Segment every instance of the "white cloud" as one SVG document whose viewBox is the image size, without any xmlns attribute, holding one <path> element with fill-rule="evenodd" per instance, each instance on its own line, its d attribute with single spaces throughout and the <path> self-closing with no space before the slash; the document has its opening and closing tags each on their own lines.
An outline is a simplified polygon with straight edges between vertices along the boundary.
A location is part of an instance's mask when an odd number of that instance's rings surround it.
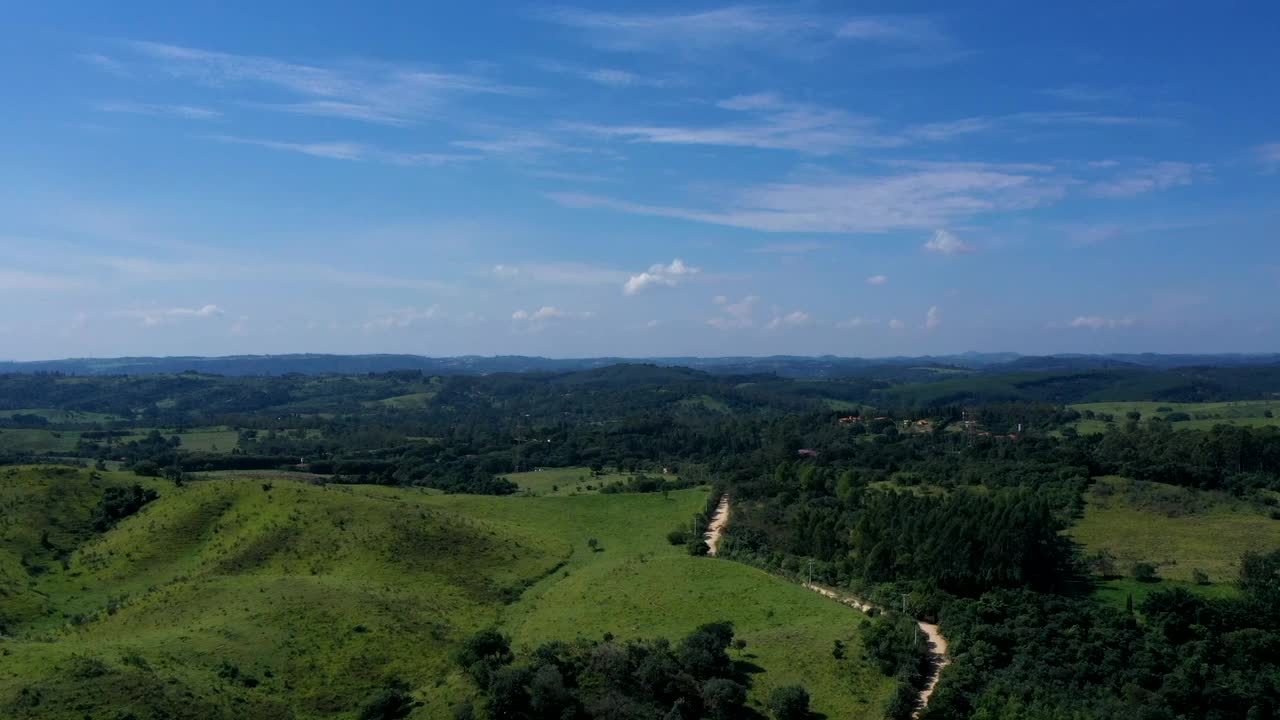
<svg viewBox="0 0 1280 720">
<path fill-rule="evenodd" d="M 650 287 L 664 286 L 671 287 L 678 285 L 682 278 L 700 273 L 700 268 L 687 265 L 683 260 L 677 258 L 667 265 L 657 264 L 653 265 L 646 271 L 629 277 L 623 287 L 623 293 L 630 295 L 634 295 Z"/>
<path fill-rule="evenodd" d="M 403 308 L 384 313 L 371 319 L 364 324 L 364 330 L 384 330 L 396 328 L 405 328 L 423 321 L 433 320 L 441 318 L 443 314 L 438 304 L 422 308 L 414 307 Z"/>
<path fill-rule="evenodd" d="M 773 310 L 773 316 L 770 321 L 766 324 L 766 329 L 777 329 L 785 327 L 796 327 L 808 325 L 812 323 L 812 318 L 807 312 L 797 310 L 783 315 L 776 306 Z"/>
<path fill-rule="evenodd" d="M 868 321 L 861 317 L 854 317 L 849 319 L 837 322 L 834 326 L 839 329 L 857 329 L 873 323 L 875 321 Z"/>
<path fill-rule="evenodd" d="M 754 317 L 755 309 L 759 301 L 758 296 L 747 296 L 738 302 L 731 302 L 723 296 L 718 296 L 715 300 L 716 304 L 723 308 L 724 315 L 707 320 L 708 324 L 721 329 L 736 329 L 752 327 L 755 322 Z"/>
<path fill-rule="evenodd" d="M 1130 197 L 1149 192 L 1180 186 L 1191 185 L 1200 168 L 1190 163 L 1180 162 L 1159 162 L 1148 164 L 1105 181 L 1094 183 L 1089 189 L 1090 194 L 1100 197 L 1117 198 Z"/>
<path fill-rule="evenodd" d="M 1098 316 L 1078 316 L 1067 323 L 1067 326 L 1073 328 L 1104 329 L 1111 329 L 1131 326 L 1135 324 L 1135 319 L 1131 317 L 1119 318 L 1110 318 Z"/>
<path fill-rule="evenodd" d="M 891 319 L 888 323 L 888 327 L 892 329 L 899 330 L 904 329 L 906 326 L 904 322 L 899 319 Z"/>
<path fill-rule="evenodd" d="M 738 5 L 697 12 L 655 13 L 612 13 L 581 9 L 565 8 L 546 14 L 548 20 L 582 31 L 587 42 L 599 48 L 622 51 L 698 54 L 739 49 L 769 50 L 786 55 L 814 56 L 835 42 L 858 42 L 941 51 L 949 49 L 950 39 L 927 17 L 896 15 L 845 17 L 799 12 L 785 6 L 758 6 Z"/>
<path fill-rule="evenodd" d="M 536 332 L 542 330 L 553 321 L 572 320 L 582 320 L 594 317 L 594 312 L 571 312 L 555 306 L 545 305 L 533 310 L 519 309 L 513 312 L 511 317 L 513 322 L 529 332 Z"/>
<path fill-rule="evenodd" d="M 736 115 L 730 122 L 700 126 L 570 124 L 566 128 L 609 138 L 655 144 L 724 146 L 794 151 L 809 154 L 823 155 L 851 148 L 882 148 L 903 145 L 903 139 L 883 134 L 876 128 L 878 121 L 874 118 L 812 104 L 787 101 L 770 92 L 732 97 L 717 103 L 718 107 Z"/>
<path fill-rule="evenodd" d="M 155 104 L 123 102 L 103 104 L 97 108 L 103 112 L 137 114 L 198 120 L 210 120 L 220 118 L 223 113 L 210 109 L 196 106 Z"/>
<path fill-rule="evenodd" d="M 211 138 L 222 142 L 257 146 L 272 149 L 299 153 L 321 158 L 347 160 L 355 160 L 368 159 L 371 149 L 361 143 L 347 142 L 314 142 L 304 143 L 266 140 L 222 135 Z"/>
<path fill-rule="evenodd" d="M 584 287 L 615 284 L 627 281 L 628 274 L 624 271 L 576 262 L 548 262 L 550 263 L 506 264 L 494 265 L 490 272 L 493 276 L 504 281 L 539 285 Z"/>
<path fill-rule="evenodd" d="M 181 307 L 129 310 L 119 314 L 141 320 L 145 326 L 154 326 L 166 322 L 173 322 L 193 318 L 209 318 L 222 316 L 224 312 L 219 306 L 212 304 L 207 304 L 203 306 L 190 308 Z"/>
<path fill-rule="evenodd" d="M 963 135 L 986 131 L 992 129 L 996 124 L 996 119 L 984 117 L 972 117 L 957 120 L 928 123 L 911 126 L 904 131 L 906 135 L 928 141 L 944 141 Z"/>
<path fill-rule="evenodd" d="M 866 280 L 868 284 L 877 286 L 886 284 L 889 280 L 888 276 L 881 274 L 869 276 Z"/>
<path fill-rule="evenodd" d="M 974 252 L 974 247 L 962 241 L 952 233 L 944 229 L 937 229 L 930 240 L 923 245 L 924 250 L 950 255 Z"/>
<path fill-rule="evenodd" d="M 925 328 L 931 330 L 941 326 L 941 316 L 939 308 L 936 305 L 929 308 L 926 314 Z"/>
<path fill-rule="evenodd" d="M 905 172 L 882 176 L 825 175 L 808 181 L 770 184 L 748 188 L 731 196 L 725 208 L 708 210 L 646 204 L 595 195 L 575 193 L 547 193 L 547 197 L 567 207 L 608 209 L 627 213 L 666 217 L 774 232 L 881 232 L 899 229 L 936 227 L 983 212 L 1031 208 L 1049 203 L 1063 195 L 1064 182 L 1032 173 L 997 170 L 936 169 Z"/>
<path fill-rule="evenodd" d="M 329 66 L 309 65 L 260 56 L 242 55 L 143 41 L 126 43 L 140 62 L 151 63 L 167 74 L 221 89 L 247 86 L 271 89 L 295 96 L 299 101 L 261 106 L 283 111 L 389 124 L 404 124 L 438 114 L 447 97 L 457 94 L 487 94 L 520 95 L 529 91 L 476 75 L 442 72 L 410 65 L 364 61 Z"/>
</svg>

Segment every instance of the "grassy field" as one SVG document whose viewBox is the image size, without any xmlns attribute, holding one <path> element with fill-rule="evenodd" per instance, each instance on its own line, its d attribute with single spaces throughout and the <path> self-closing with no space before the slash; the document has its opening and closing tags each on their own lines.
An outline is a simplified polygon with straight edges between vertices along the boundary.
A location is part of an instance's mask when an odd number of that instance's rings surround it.
<svg viewBox="0 0 1280 720">
<path fill-rule="evenodd" d="M 858 648 L 857 613 L 748 567 L 712 558 L 693 558 L 663 537 L 704 506 L 705 491 L 556 497 L 443 495 L 379 486 L 318 486 L 286 479 L 228 478 L 174 485 L 116 473 L 30 468 L 0 470 L 0 717 L 28 720 L 93 717 L 256 718 L 347 718 L 364 697 L 399 678 L 425 703 L 410 718 L 445 718 L 474 691 L 450 659 L 458 644 L 477 629 L 497 623 L 524 647 L 551 638 L 602 635 L 680 637 L 707 620 L 732 619 L 748 645 L 746 659 L 760 667 L 750 697 L 756 706 L 778 684 L 801 681 L 815 694 L 814 707 L 832 717 L 879 718 L 891 684 L 851 652 L 847 661 L 830 658 L 831 642 L 838 637 Z M 161 497 L 103 534 L 88 525 L 105 486 L 149 483 Z M 587 539 L 598 539 L 599 552 L 589 550 Z"/>
<path fill-rule="evenodd" d="M 517 484 L 525 494 L 541 496 L 562 496 L 597 493 L 602 486 L 628 482 L 632 473 L 605 473 L 594 477 L 589 467 L 568 467 L 566 468 L 549 468 L 533 471 L 507 474 L 503 476 Z M 672 481 L 678 478 L 674 475 L 667 475 Z"/>
<path fill-rule="evenodd" d="M 38 429 L 0 429 L 0 451 L 43 454 L 52 453 L 70 453 L 74 451 L 80 438 L 80 431 L 62 431 Z"/>
<path fill-rule="evenodd" d="M 105 423 L 121 419 L 117 416 L 101 413 L 73 410 L 38 408 L 31 409 L 0 410 L 0 418 L 11 418 L 15 415 L 35 415 L 46 419 L 51 423 Z"/>
<path fill-rule="evenodd" d="M 1191 419 L 1173 421 L 1173 426 L 1178 429 L 1206 430 L 1221 424 L 1255 427 L 1268 426 L 1280 426 L 1280 401 L 1268 401 L 1260 400 L 1210 403 L 1184 403 L 1143 401 L 1086 403 L 1071 405 L 1072 409 L 1082 412 L 1089 410 L 1095 413 L 1112 415 L 1116 424 L 1125 423 L 1127 413 L 1135 411 L 1140 413 L 1143 419 L 1155 417 L 1165 418 L 1172 413 L 1186 413 Z M 1109 424 L 1101 419 L 1082 419 L 1073 425 L 1082 434 L 1105 432 Z M 1269 411 L 1273 417 L 1265 416 Z"/>
<path fill-rule="evenodd" d="M 1180 585 L 1209 594 L 1230 592 L 1239 570 L 1240 557 L 1248 550 L 1266 552 L 1280 547 L 1280 521 L 1272 520 L 1258 508 L 1226 496 L 1155 483 L 1137 483 L 1121 478 L 1100 478 L 1089 493 L 1084 517 L 1067 532 L 1084 547 L 1084 553 L 1108 552 L 1115 558 L 1115 572 L 1125 578 L 1105 582 L 1100 597 L 1123 603 L 1125 593 L 1135 591 L 1135 599 L 1163 586 Z M 1133 566 L 1140 561 L 1155 564 L 1162 582 L 1140 583 L 1132 579 Z M 1211 585 L 1193 585 L 1193 570 L 1206 572 Z"/>
</svg>

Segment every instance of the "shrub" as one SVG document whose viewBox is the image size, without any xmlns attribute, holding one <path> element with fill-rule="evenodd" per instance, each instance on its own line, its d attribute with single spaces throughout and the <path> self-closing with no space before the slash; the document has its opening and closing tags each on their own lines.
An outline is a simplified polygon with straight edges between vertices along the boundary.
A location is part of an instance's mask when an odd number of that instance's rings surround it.
<svg viewBox="0 0 1280 720">
<path fill-rule="evenodd" d="M 400 688 L 389 688 L 377 692 L 363 702 L 357 714 L 358 720 L 401 720 L 420 704 Z"/>
<path fill-rule="evenodd" d="M 771 694 L 769 700 L 769 708 L 776 720 L 802 720 L 808 716 L 810 698 L 809 694 L 803 687 L 796 685 L 777 688 Z"/>
<path fill-rule="evenodd" d="M 1155 582 L 1160 579 L 1158 575 L 1156 566 L 1148 562 L 1137 562 L 1133 568 L 1133 574 L 1134 578 L 1141 582 Z"/>
<path fill-rule="evenodd" d="M 1206 585 L 1210 584 L 1210 578 L 1206 572 L 1198 568 L 1193 570 L 1192 573 L 1193 581 L 1198 585 Z"/>
</svg>

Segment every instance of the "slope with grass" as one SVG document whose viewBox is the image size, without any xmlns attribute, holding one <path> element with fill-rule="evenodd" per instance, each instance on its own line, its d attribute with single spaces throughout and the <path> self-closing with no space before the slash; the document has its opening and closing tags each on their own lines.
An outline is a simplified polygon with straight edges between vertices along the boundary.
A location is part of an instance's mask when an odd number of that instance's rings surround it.
<svg viewBox="0 0 1280 720">
<path fill-rule="evenodd" d="M 502 476 L 518 485 L 522 492 L 529 495 L 544 496 L 564 496 L 596 493 L 605 486 L 617 484 L 625 484 L 633 475 L 629 473 L 606 472 L 595 476 L 589 467 L 565 467 L 563 468 L 545 468 L 533 471 L 510 473 Z M 673 481 L 679 478 L 674 475 L 667 475 L 666 478 Z"/>
<path fill-rule="evenodd" d="M 1246 551 L 1267 552 L 1280 548 L 1280 520 L 1273 520 L 1261 508 L 1230 496 L 1157 483 L 1137 482 L 1120 477 L 1099 478 L 1090 490 L 1084 515 L 1068 532 L 1081 545 L 1086 554 L 1104 553 L 1113 559 L 1112 577 L 1102 579 L 1099 594 L 1102 599 L 1122 605 L 1131 592 L 1136 602 L 1153 590 L 1177 585 L 1208 595 L 1231 594 L 1242 556 Z M 1154 564 L 1159 581 L 1140 582 L 1132 577 L 1136 563 Z M 1196 584 L 1196 570 L 1206 575 L 1209 583 Z"/>
<path fill-rule="evenodd" d="M 475 690 L 451 660 L 456 647 L 478 629 L 497 624 L 523 645 L 613 632 L 621 637 L 680 637 L 704 622 L 730 618 L 748 644 L 743 659 L 760 667 L 750 698 L 758 706 L 775 686 L 801 681 L 815 694 L 815 708 L 836 717 L 879 717 L 892 683 L 853 653 L 839 662 L 829 652 L 835 638 L 859 648 L 856 618 L 807 592 L 744 565 L 688 555 L 663 537 L 705 506 L 705 491 L 565 497 L 502 497 L 428 494 L 409 489 L 372 486 L 324 486 L 281 478 L 222 478 L 175 485 L 124 474 L 41 468 L 6 469 L 2 487 L 7 521 L 0 549 L 1 607 L 8 618 L 0 646 L 0 716 L 27 719 L 135 715 L 227 719 L 349 717 L 366 696 L 402 681 L 423 704 L 410 718 L 445 718 Z M 92 530 L 92 517 L 105 486 L 148 482 L 161 496 L 105 533 Z M 46 524 L 57 529 L 44 542 L 36 529 Z"/>
<path fill-rule="evenodd" d="M 1097 415 L 1112 415 L 1113 423 L 1108 423 L 1101 419 L 1082 419 L 1073 424 L 1080 433 L 1104 433 L 1110 424 L 1120 424 L 1126 422 L 1128 413 L 1135 412 L 1140 413 L 1142 420 L 1156 417 L 1170 420 L 1175 429 L 1207 430 L 1217 425 L 1229 425 L 1251 427 L 1280 426 L 1280 400 L 1244 400 L 1228 402 L 1166 402 L 1144 401 L 1083 403 L 1071 405 L 1071 408 L 1080 412 L 1091 411 Z"/>
</svg>

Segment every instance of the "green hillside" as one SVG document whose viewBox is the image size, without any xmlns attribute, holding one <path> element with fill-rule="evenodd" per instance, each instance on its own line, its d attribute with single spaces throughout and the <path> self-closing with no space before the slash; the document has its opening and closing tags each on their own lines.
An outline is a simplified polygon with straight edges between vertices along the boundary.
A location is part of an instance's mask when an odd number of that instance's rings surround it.
<svg viewBox="0 0 1280 720">
<path fill-rule="evenodd" d="M 383 688 L 404 684 L 424 703 L 412 718 L 443 718 L 475 691 L 451 660 L 458 645 L 478 629 L 497 624 L 522 645 L 613 632 L 622 637 L 679 637 L 707 620 L 733 619 L 760 672 L 750 695 L 757 706 L 778 683 L 803 681 L 815 692 L 814 708 L 841 717 L 879 717 L 892 683 L 857 657 L 837 662 L 829 653 L 835 637 L 858 647 L 857 614 L 751 568 L 726 561 L 690 557 L 663 537 L 703 507 L 706 491 L 566 497 L 499 497 L 431 494 L 381 486 L 325 486 L 284 479 L 224 478 L 186 482 L 182 487 L 125 474 L 24 466 L 0 471 L 0 622 L 1 626 L 0 716 L 17 718 L 150 717 L 195 718 L 348 718 L 363 699 Z M 160 496 L 104 533 L 93 529 L 94 516 L 107 487 L 129 486 L 145 483 Z"/>
</svg>

